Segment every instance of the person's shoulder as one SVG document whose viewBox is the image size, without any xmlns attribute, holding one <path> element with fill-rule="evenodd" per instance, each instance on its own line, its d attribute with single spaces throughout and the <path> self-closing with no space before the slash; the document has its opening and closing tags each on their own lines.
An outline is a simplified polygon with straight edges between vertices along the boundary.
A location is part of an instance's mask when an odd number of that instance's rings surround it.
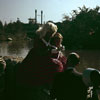
<svg viewBox="0 0 100 100">
<path fill-rule="evenodd" d="M 73 69 L 73 74 L 74 74 L 78 77 L 82 77 L 82 73 L 77 71 L 76 69 Z"/>
<path fill-rule="evenodd" d="M 67 76 L 69 78 L 70 77 L 74 80 L 81 80 L 82 76 L 82 73 L 81 73 L 76 70 L 72 68 L 68 69 L 67 68 L 64 72 L 64 77 L 65 75 L 67 79 Z"/>
<path fill-rule="evenodd" d="M 81 85 L 80 86 L 80 87 L 84 85 L 82 74 L 83 73 L 77 72 L 79 71 L 74 71 L 73 75 L 74 77 L 75 82 Z"/>
<path fill-rule="evenodd" d="M 73 76 L 76 81 L 82 82 L 82 73 L 76 71 L 76 72 L 73 73 Z"/>
</svg>

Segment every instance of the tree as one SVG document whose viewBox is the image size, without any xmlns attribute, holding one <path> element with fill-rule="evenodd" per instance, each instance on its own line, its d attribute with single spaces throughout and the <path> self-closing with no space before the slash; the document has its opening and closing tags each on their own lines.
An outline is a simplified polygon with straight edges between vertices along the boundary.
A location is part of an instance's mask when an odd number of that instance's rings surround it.
<svg viewBox="0 0 100 100">
<path fill-rule="evenodd" d="M 87 8 L 84 5 L 81 9 L 79 6 L 79 11 L 77 10 L 73 10 L 72 14 L 71 12 L 71 17 L 70 17 L 67 15 L 65 15 L 64 20 L 61 24 L 58 24 L 58 27 L 63 29 L 58 29 L 63 31 L 61 31 L 63 34 L 64 38 L 64 42 L 63 42 L 66 47 L 66 48 L 71 49 L 96 49 L 100 48 L 98 45 L 99 45 L 100 41 L 100 14 L 99 12 L 100 8 L 99 6 L 95 6 L 97 7 L 93 9 Z M 69 20 L 70 19 L 72 20 Z"/>
<path fill-rule="evenodd" d="M 0 22 L 0 31 L 4 30 L 3 29 L 3 25 L 1 20 Z"/>
</svg>

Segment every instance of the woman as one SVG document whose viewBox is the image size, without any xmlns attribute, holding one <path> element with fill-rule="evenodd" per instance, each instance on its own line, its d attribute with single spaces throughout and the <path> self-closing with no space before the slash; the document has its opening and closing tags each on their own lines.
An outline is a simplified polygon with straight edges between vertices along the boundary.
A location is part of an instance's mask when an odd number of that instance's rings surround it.
<svg viewBox="0 0 100 100">
<path fill-rule="evenodd" d="M 62 46 L 63 36 L 59 33 L 57 33 L 51 38 L 50 43 L 52 46 L 53 47 L 56 49 L 52 49 L 51 52 L 51 56 L 55 58 L 56 58 L 62 62 L 64 69 L 66 69 L 66 63 L 67 59 L 65 55 L 64 57 L 63 51 L 65 50 L 64 46 Z"/>
<path fill-rule="evenodd" d="M 51 22 L 47 22 L 44 26 L 41 27 L 36 31 L 36 35 L 34 41 L 34 46 L 30 51 L 26 57 L 20 65 L 17 71 L 16 76 L 17 84 L 18 88 L 17 89 L 19 88 L 21 93 L 20 94 L 18 89 L 17 96 L 19 97 L 18 100 L 23 98 L 24 96 L 24 100 L 32 100 L 30 99 L 37 100 L 41 100 L 39 99 L 43 97 L 42 94 L 44 93 L 40 91 L 43 91 L 45 89 L 49 88 L 49 87 L 52 83 L 54 75 L 58 72 L 59 72 L 63 71 L 63 67 L 61 62 L 59 60 L 51 58 L 50 56 L 50 52 L 49 50 L 50 46 L 49 42 L 51 37 L 55 34 L 56 34 L 57 30 L 57 26 L 53 23 Z M 44 100 L 44 98 L 42 99 Z"/>
</svg>

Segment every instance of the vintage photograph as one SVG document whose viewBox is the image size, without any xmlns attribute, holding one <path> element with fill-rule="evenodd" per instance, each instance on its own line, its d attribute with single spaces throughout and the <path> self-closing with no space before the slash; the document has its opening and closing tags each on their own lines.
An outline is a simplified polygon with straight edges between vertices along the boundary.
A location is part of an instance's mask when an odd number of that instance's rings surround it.
<svg viewBox="0 0 100 100">
<path fill-rule="evenodd" d="M 100 32 L 100 0 L 0 0 L 0 100 L 100 100 Z"/>
</svg>

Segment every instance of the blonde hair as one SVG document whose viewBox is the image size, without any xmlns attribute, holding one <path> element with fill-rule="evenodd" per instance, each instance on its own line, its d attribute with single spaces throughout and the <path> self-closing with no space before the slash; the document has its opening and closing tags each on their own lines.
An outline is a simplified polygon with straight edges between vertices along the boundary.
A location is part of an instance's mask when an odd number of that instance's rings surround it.
<svg viewBox="0 0 100 100">
<path fill-rule="evenodd" d="M 40 26 L 38 30 L 37 28 L 36 34 L 41 38 L 45 37 L 45 36 L 49 30 L 50 31 L 54 34 L 56 33 L 58 28 L 57 27 L 54 23 L 50 22 L 48 22 L 45 24 L 41 27 Z"/>
</svg>

